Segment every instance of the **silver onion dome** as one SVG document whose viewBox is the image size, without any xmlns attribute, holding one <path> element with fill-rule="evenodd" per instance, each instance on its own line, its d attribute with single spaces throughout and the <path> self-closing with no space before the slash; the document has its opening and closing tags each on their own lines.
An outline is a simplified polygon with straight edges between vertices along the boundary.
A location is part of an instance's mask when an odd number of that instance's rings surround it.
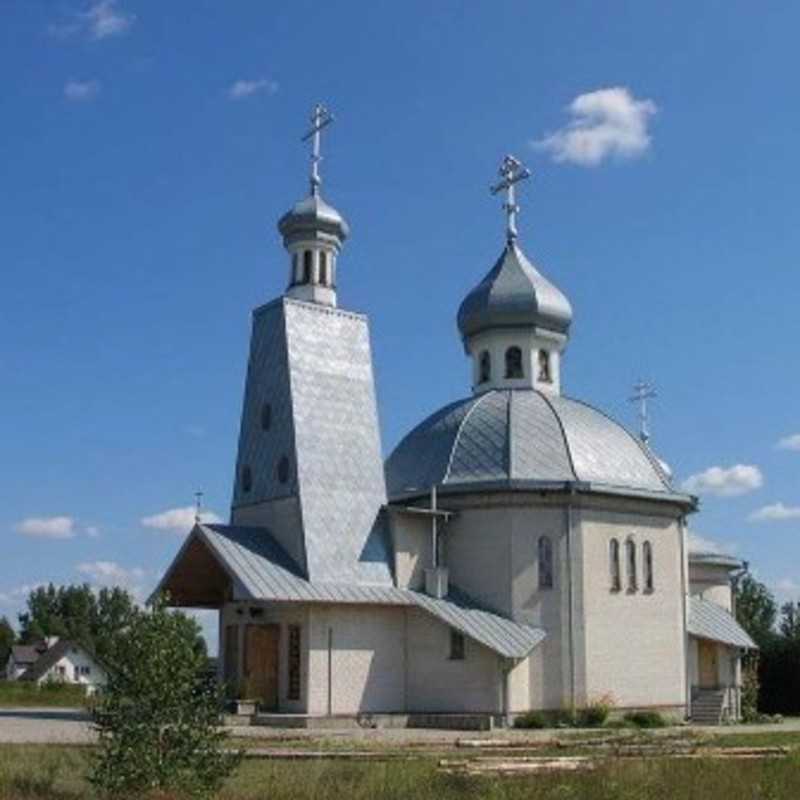
<svg viewBox="0 0 800 800">
<path fill-rule="evenodd" d="M 510 327 L 533 327 L 563 335 L 567 335 L 572 319 L 572 308 L 566 296 L 537 270 L 514 241 L 510 241 L 494 266 L 484 278 L 466 297 L 459 308 L 457 322 L 461 335 L 465 339 L 487 329 Z"/>
<path fill-rule="evenodd" d="M 278 229 L 282 236 L 286 247 L 294 242 L 308 240 L 333 242 L 338 248 L 350 234 L 349 225 L 339 211 L 325 201 L 317 191 L 297 203 L 278 221 Z"/>
</svg>

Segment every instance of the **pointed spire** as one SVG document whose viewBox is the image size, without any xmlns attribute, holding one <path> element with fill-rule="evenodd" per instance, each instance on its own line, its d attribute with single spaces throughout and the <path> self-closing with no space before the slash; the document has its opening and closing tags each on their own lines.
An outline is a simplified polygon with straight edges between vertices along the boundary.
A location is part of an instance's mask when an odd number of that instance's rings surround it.
<svg viewBox="0 0 800 800">
<path fill-rule="evenodd" d="M 499 172 L 501 181 L 489 188 L 493 195 L 506 190 L 506 200 L 503 206 L 507 216 L 507 224 L 506 235 L 508 243 L 511 244 L 516 240 L 518 233 L 516 225 L 516 217 L 520 209 L 516 203 L 515 188 L 516 184 L 531 177 L 531 172 L 517 159 L 509 154 L 504 157 Z"/>
</svg>

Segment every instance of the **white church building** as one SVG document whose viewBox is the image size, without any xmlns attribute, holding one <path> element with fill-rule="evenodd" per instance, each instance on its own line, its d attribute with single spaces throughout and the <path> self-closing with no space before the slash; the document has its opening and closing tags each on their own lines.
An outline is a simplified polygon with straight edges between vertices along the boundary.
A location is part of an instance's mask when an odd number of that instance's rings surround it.
<svg viewBox="0 0 800 800">
<path fill-rule="evenodd" d="M 367 317 L 337 306 L 337 288 L 348 275 L 340 253 L 350 230 L 343 216 L 321 197 L 319 134 L 332 118 L 319 106 L 313 115 L 311 193 L 282 217 L 278 225 L 287 254 L 289 280 L 285 294 L 255 309 L 229 525 L 197 523 L 159 585 L 175 606 L 219 609 L 220 672 L 234 696 L 256 699 L 264 711 L 315 716 L 476 714 L 504 721 L 521 712 L 580 707 L 609 694 L 618 709 L 653 709 L 676 717 L 718 721 L 740 714 L 740 656 L 755 645 L 732 616 L 731 575 L 742 565 L 728 556 L 687 552 L 687 516 L 697 510 L 697 499 L 674 489 L 669 471 L 646 443 L 593 406 L 562 394 L 563 361 L 573 314 L 568 298 L 525 256 L 516 231 L 515 185 L 529 174 L 517 160 L 505 158 L 496 190 L 506 192 L 507 232 L 498 261 L 462 302 L 456 319 L 473 374 L 469 395 L 433 413 L 410 432 L 383 462 Z"/>
</svg>

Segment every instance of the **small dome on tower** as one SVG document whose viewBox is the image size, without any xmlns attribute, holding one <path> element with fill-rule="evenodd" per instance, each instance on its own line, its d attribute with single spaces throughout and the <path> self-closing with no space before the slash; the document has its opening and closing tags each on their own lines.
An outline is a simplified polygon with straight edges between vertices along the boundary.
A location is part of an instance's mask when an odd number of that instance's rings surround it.
<svg viewBox="0 0 800 800">
<path fill-rule="evenodd" d="M 318 192 L 296 203 L 293 208 L 281 217 L 278 224 L 278 229 L 282 236 L 286 247 L 298 240 L 321 239 L 328 237 L 336 240 L 336 244 L 340 245 L 349 236 L 350 230 L 346 221 L 339 211 L 325 201 Z"/>
<path fill-rule="evenodd" d="M 484 278 L 466 297 L 459 308 L 457 320 L 459 329 L 464 340 L 487 329 L 517 327 L 532 327 L 564 335 L 568 333 L 572 318 L 572 308 L 566 296 L 532 265 L 515 241 L 510 241 L 492 269 Z"/>
</svg>

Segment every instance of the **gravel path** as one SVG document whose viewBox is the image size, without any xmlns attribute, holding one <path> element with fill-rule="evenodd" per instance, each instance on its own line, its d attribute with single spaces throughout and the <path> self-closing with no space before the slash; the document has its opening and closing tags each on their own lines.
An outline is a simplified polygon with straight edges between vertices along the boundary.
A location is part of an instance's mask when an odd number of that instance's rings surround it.
<svg viewBox="0 0 800 800">
<path fill-rule="evenodd" d="M 256 727 L 236 727 L 230 729 L 235 736 L 257 739 L 265 742 L 292 739 L 326 739 L 357 744 L 361 742 L 401 746 L 411 744 L 454 744 L 457 739 L 474 739 L 539 740 L 580 735 L 580 731 L 551 731 L 496 730 L 491 732 L 475 732 L 411 729 L 348 729 L 314 730 Z M 0 743 L 86 744 L 96 740 L 86 713 L 78 709 L 29 708 L 19 709 L 0 708 Z M 780 725 L 727 726 L 716 728 L 692 728 L 693 731 L 707 731 L 719 735 L 739 733 L 786 732 L 800 731 L 800 718 L 789 718 Z M 686 729 L 668 728 L 658 731 L 661 735 Z"/>
</svg>

